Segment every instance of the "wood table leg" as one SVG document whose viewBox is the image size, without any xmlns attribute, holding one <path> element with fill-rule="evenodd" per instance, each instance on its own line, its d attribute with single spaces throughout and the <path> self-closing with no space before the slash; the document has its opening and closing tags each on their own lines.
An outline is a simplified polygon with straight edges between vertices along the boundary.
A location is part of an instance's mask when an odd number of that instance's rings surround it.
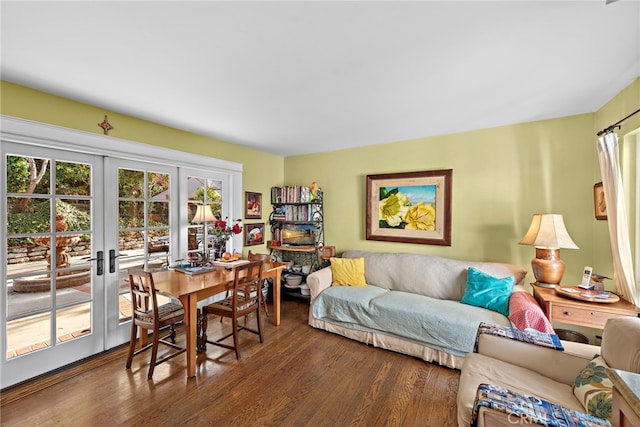
<svg viewBox="0 0 640 427">
<path fill-rule="evenodd" d="M 274 285 L 273 297 L 274 296 L 274 312 L 275 325 L 278 326 L 280 325 L 280 309 L 281 303 L 280 305 L 281 299 L 281 272 L 282 268 L 278 268 L 277 267 L 273 285 Z"/>
<path fill-rule="evenodd" d="M 185 310 L 185 326 L 186 344 L 187 366 L 187 377 L 194 377 L 196 369 L 196 354 L 197 338 L 196 334 L 197 322 L 197 299 L 195 296 L 188 295 L 179 297 L 180 298 Z"/>
</svg>

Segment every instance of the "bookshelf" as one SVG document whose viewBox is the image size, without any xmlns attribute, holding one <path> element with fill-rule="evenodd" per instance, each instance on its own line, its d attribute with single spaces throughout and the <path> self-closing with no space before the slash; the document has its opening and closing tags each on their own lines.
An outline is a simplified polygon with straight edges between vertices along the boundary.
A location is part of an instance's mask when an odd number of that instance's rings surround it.
<svg viewBox="0 0 640 427">
<path fill-rule="evenodd" d="M 324 246 L 323 195 L 321 189 L 314 186 L 285 186 L 283 187 L 272 187 L 271 192 L 272 211 L 269 218 L 269 223 L 272 235 L 272 240 L 268 242 L 269 249 L 279 260 L 301 266 L 309 266 L 309 272 L 315 271 L 320 266 L 320 255 Z M 301 294 L 299 290 L 289 289 L 283 286 L 281 291 L 288 296 L 299 297 L 308 301 L 309 297 Z M 306 279 L 307 273 L 286 269 L 283 273 L 301 275 Z"/>
</svg>

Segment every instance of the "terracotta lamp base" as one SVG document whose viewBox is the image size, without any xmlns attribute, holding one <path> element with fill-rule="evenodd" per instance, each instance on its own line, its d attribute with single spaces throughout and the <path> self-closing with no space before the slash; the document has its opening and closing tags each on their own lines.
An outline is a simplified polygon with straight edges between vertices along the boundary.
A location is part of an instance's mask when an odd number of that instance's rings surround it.
<svg viewBox="0 0 640 427">
<path fill-rule="evenodd" d="M 564 262 L 560 258 L 559 249 L 536 248 L 536 258 L 531 261 L 532 268 L 537 284 L 544 287 L 554 287 L 560 283 L 564 272 L 565 266 Z"/>
</svg>

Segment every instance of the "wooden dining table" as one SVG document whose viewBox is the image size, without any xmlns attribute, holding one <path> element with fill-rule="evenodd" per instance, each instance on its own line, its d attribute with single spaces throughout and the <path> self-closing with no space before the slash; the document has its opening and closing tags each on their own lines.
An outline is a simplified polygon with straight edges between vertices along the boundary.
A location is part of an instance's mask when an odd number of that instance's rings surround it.
<svg viewBox="0 0 640 427">
<path fill-rule="evenodd" d="M 226 269 L 225 267 L 216 265 L 213 270 L 205 273 L 191 275 L 172 270 L 157 271 L 153 273 L 154 281 L 156 288 L 161 294 L 178 298 L 183 303 L 185 314 L 185 325 L 187 364 L 187 377 L 194 377 L 196 372 L 197 340 L 197 302 L 225 291 L 232 286 L 234 277 L 234 268 Z M 273 278 L 273 291 L 274 322 L 276 326 L 280 326 L 280 286 L 281 272 L 287 264 L 276 262 L 263 262 L 262 279 Z"/>
</svg>

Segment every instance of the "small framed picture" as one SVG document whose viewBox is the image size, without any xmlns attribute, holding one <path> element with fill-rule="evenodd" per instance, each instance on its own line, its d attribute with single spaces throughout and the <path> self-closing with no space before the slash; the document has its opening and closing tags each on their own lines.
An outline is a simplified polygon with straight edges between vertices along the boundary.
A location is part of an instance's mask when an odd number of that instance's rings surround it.
<svg viewBox="0 0 640 427">
<path fill-rule="evenodd" d="M 254 192 L 245 192 L 245 219 L 262 219 L 262 194 Z"/>
<path fill-rule="evenodd" d="M 594 185 L 594 204 L 595 218 L 598 220 L 607 220 L 607 213 L 605 199 L 604 194 L 603 183 L 599 182 Z"/>
<path fill-rule="evenodd" d="M 263 244 L 264 242 L 264 231 L 265 223 L 256 223 L 254 224 L 245 224 L 244 230 L 245 232 L 245 240 L 244 245 L 249 246 Z"/>
</svg>

